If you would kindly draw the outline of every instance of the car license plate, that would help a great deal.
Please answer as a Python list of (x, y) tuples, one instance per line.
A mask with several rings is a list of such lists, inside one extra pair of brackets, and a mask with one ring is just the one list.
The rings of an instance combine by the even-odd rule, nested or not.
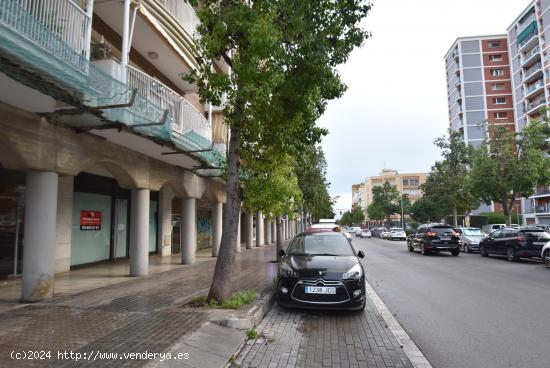
[(442, 237), (441, 240), (445, 241), (449, 241), (450, 239), (450, 237)]
[(305, 293), (308, 294), (336, 294), (336, 288), (334, 287), (324, 287), (310, 286), (306, 286), (305, 289)]

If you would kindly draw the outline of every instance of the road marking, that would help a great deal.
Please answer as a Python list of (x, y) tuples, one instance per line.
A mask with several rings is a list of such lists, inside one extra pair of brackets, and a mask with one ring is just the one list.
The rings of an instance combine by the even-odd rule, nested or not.
[(378, 311), (395, 337), (403, 348), (403, 350), (411, 362), (414, 368), (432, 368), (432, 366), (424, 355), (395, 318), (385, 304), (380, 298), (367, 280), (365, 279), (366, 292), (375, 305)]

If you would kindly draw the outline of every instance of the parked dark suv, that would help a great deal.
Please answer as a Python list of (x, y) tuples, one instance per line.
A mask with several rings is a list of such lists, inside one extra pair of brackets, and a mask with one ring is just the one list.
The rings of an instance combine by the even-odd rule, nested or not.
[(452, 226), (443, 224), (423, 224), (425, 225), (420, 225), (416, 233), (410, 235), (407, 239), (407, 243), (409, 252), (413, 252), (416, 248), (420, 250), (421, 254), (425, 255), (436, 252), (444, 251), (448, 251), (454, 256), (458, 256), (460, 252), (460, 247), (459, 243), (460, 235), (454, 230)]
[(535, 227), (528, 227), (524, 228), (506, 228), (495, 230), (486, 238), (480, 244), (480, 254), (486, 258), (489, 254), (505, 255), (508, 261), (516, 261), (521, 257), (527, 258), (532, 257), (540, 257), (542, 248), (550, 239), (550, 234), (542, 229)]

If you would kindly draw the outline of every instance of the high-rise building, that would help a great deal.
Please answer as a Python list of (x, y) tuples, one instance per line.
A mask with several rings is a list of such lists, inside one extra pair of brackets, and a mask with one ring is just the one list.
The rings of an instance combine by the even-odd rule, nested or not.
[(487, 36), (462, 37), (457, 39), (445, 56), (449, 118), (451, 130), (462, 132), (466, 143), (475, 146), (479, 146), (487, 136), (487, 124), (509, 125), (510, 129), (514, 129), (514, 114), (508, 50), (508, 41), (506, 35), (491, 35)]
[[(508, 28), (509, 51), (511, 58), (511, 66), (512, 84), (514, 93), (515, 121), (516, 130), (521, 131), (529, 121), (542, 119), (542, 113), (541, 108), (548, 106), (548, 99), (550, 95), (550, 58), (547, 41), (550, 40), (550, 0), (538, 0), (530, 2)], [(550, 224), (550, 189), (546, 186), (539, 186), (533, 196), (522, 200), (522, 210), (524, 222), (528, 224), (541, 223)]]

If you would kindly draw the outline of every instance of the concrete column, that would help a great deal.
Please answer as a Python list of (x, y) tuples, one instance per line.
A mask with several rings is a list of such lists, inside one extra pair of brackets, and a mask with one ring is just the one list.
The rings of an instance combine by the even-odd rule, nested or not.
[(276, 219), (274, 219), (271, 223), (271, 243), (275, 243), (277, 238), (276, 223)]
[(237, 232), (236, 242), (235, 247), (235, 251), (238, 253), (242, 252), (241, 251), (241, 210), (239, 209), (238, 221)]
[(172, 201), (174, 197), (174, 193), (170, 187), (166, 186), (159, 191), (159, 215), (158, 244), (160, 244), (161, 255), (166, 256), (171, 255), (172, 251)]
[(130, 276), (144, 276), (148, 274), (149, 233), (149, 227), (150, 191), (147, 189), (132, 189), (131, 194), (130, 237), (130, 247), (129, 251), (130, 261)]
[(223, 212), (223, 204), (220, 202), (214, 204), (212, 211), (212, 230), (213, 234), (212, 239), (212, 256), (217, 257), (219, 252), (221, 241), (222, 234)]
[(71, 245), (72, 229), (72, 225), (74, 186), (74, 176), (59, 176), (58, 181), (57, 223), (56, 240), (55, 273), (65, 272), (70, 270)]
[(283, 239), (286, 240), (289, 238), (288, 229), (288, 218), (284, 220), (283, 224), (284, 224), (283, 228), (284, 232)]
[(26, 177), (25, 212), (23, 265), (22, 288), (22, 300), (28, 302), (34, 302), (53, 297), (54, 281), (54, 273), (56, 242), (57, 206), (58, 186), (58, 174), (53, 172), (28, 171)]
[(261, 211), (256, 212), (256, 247), (260, 247), (265, 244), (264, 243), (264, 222), (263, 215)]
[(253, 214), (251, 213), (246, 213), (246, 230), (247, 228), (246, 235), (246, 249), (252, 249), (253, 247)]
[(264, 237), (265, 245), (270, 245), (271, 243), (271, 221), (267, 219), (265, 219), (264, 224)]
[(182, 198), (182, 214), (181, 219), (182, 223), (181, 228), (181, 248), (182, 264), (194, 264), (197, 245), (196, 216), (196, 198)]

